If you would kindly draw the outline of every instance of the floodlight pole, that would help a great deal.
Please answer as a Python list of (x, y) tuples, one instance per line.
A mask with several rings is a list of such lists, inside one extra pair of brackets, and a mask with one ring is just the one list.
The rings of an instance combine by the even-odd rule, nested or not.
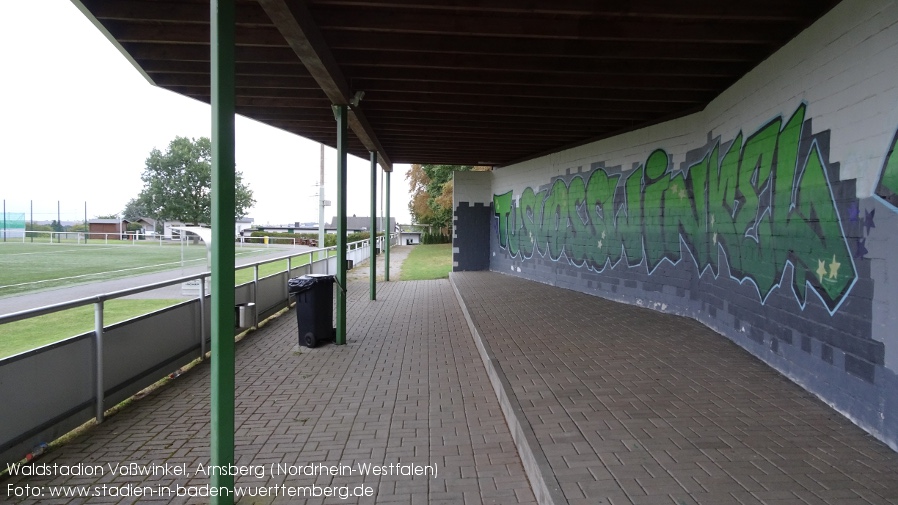
[[(234, 0), (210, 0), (211, 48), (212, 161), (211, 218), (213, 244), (212, 259), (211, 335), (212, 339), (211, 392), (211, 465), (215, 468), (228, 468), (234, 464), (235, 416), (235, 342), (234, 338), (235, 316), (234, 306), (235, 264), (234, 222), (235, 216), (235, 12)], [(217, 505), (233, 505), (234, 476), (227, 472), (214, 472), (211, 477), (211, 486), (216, 489), (227, 488), (232, 492), (211, 497), (211, 503)]]
[(319, 219), (318, 242), (317, 247), (321, 248), (325, 247), (325, 196), (324, 189), (325, 177), (324, 154), (324, 144), (320, 143), (320, 166), (319, 189)]

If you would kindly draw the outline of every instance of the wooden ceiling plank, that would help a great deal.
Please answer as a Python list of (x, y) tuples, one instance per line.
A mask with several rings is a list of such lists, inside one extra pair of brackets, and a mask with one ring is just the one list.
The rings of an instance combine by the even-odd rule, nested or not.
[(339, 50), (413, 53), (510, 56), (529, 56), (568, 59), (594, 58), (599, 57), (626, 60), (640, 60), (644, 59), (682, 61), (729, 62), (753, 63), (770, 53), (766, 46), (746, 44), (733, 44), (723, 47), (719, 44), (701, 41), (683, 42), (668, 44), (649, 41), (624, 41), (549, 39), (529, 39), (476, 36), (454, 37), (441, 34), (416, 34), (369, 32), (342, 29), (335, 27), (323, 34), (334, 52)]
[(440, 82), (456, 84), (519, 85), (523, 82), (530, 86), (541, 86), (553, 88), (555, 94), (563, 94), (563, 88), (589, 88), (596, 94), (605, 89), (633, 89), (718, 91), (734, 81), (737, 77), (712, 77), (633, 75), (621, 75), (607, 76), (599, 74), (572, 76), (534, 72), (497, 71), (489, 69), (473, 70), (455, 70), (448, 72), (444, 70), (420, 68), (380, 68), (372, 66), (349, 76), (355, 84), (356, 78), (416, 82)]
[[(81, 0), (90, 9), (99, 20), (129, 20), (138, 19), (147, 21), (209, 24), (209, 7), (208, 2), (162, 1), (150, 1), (132, 0), (128, 1), (90, 0)], [(237, 2), (235, 6), (238, 25), (270, 25), (271, 21), (265, 13), (256, 2)]]
[(363, 6), (344, 7), (328, 5), (318, 5), (313, 13), (322, 32), (337, 26), (344, 30), (354, 29), (372, 32), (417, 34), (422, 33), (442, 34), (453, 37), (477, 36), (510, 37), (517, 39), (557, 39), (683, 42), (690, 41), (702, 41), (723, 44), (756, 44), (767, 46), (773, 41), (783, 42), (784, 34), (793, 33), (800, 27), (800, 21), (788, 19), (756, 20), (737, 19), (719, 20), (710, 24), (706, 18), (686, 17), (668, 18), (651, 22), (635, 17), (590, 15), (564, 16), (524, 13), (503, 16), (461, 9), (442, 11), (415, 9), (380, 9)]
[(787, 2), (780, 0), (753, 0), (749, 2), (721, 2), (717, 0), (691, 0), (687, 2), (672, 2), (668, 0), (646, 0), (625, 3), (599, 3), (592, 0), (567, 0), (563, 2), (548, 2), (537, 0), (447, 0), (436, 2), (421, 0), (310, 0), (313, 6), (365, 7), (394, 10), (401, 9), (429, 10), (439, 12), (460, 10), (493, 14), (523, 14), (557, 16), (579, 16), (592, 15), (608, 17), (627, 17), (643, 19), (654, 18), (701, 18), (711, 20), (739, 19), (764, 21), (771, 20), (799, 21), (806, 18), (809, 11), (821, 10), (822, 2), (815, 0), (795, 0)]
[(629, 60), (599, 57), (571, 59), (548, 56), (443, 54), (436, 54), (420, 52), (404, 52), (340, 50), (334, 52), (347, 74), (365, 74), (365, 69), (371, 67), (395, 69), (414, 68), (455, 71), (459, 70), (525, 72), (568, 74), (571, 78), (581, 74), (590, 74), (607, 76), (618, 75), (638, 75), (720, 77), (731, 78), (742, 75), (752, 67), (746, 62), (723, 62), (659, 60)]
[(596, 88), (584, 87), (566, 87), (561, 94), (556, 88), (526, 83), (507, 84), (439, 82), (367, 78), (357, 77), (352, 80), (354, 86), (376, 97), (380, 92), (393, 93), (413, 93), (443, 95), (463, 95), (491, 99), (496, 97), (519, 98), (527, 98), (534, 102), (555, 98), (575, 100), (589, 100), (627, 102), (705, 103), (716, 95), (715, 90), (671, 90), (616, 88), (601, 88), (599, 93)]

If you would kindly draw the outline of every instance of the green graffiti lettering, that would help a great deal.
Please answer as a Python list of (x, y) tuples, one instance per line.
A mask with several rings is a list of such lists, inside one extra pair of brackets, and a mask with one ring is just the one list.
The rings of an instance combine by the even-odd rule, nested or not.
[(624, 184), (626, 201), (618, 210), (616, 217), (616, 226), (619, 238), (622, 243), (624, 252), (630, 265), (637, 265), (641, 263), (643, 255), (643, 229), (642, 225), (643, 219), (642, 193), (643, 175), (644, 167), (640, 166), (629, 175)]
[(710, 256), (712, 267), (715, 272), (719, 272), (719, 251), (721, 245), (726, 249), (729, 244), (733, 246), (727, 257), (731, 270), (741, 271), (741, 257), (738, 252), (739, 235), (736, 231), (734, 215), (740, 203), (737, 199), (736, 190), (738, 170), (739, 150), (742, 139), (741, 132), (732, 143), (720, 163), (719, 167), (711, 167), (708, 183), (709, 229), (712, 252)]
[(654, 268), (663, 258), (668, 257), (673, 260), (671, 251), (677, 251), (674, 255), (678, 260), (679, 254), (679, 248), (673, 249), (679, 242), (678, 228), (665, 226), (665, 217), (668, 212), (675, 210), (667, 206), (665, 200), (667, 191), (671, 186), (671, 180), (668, 174), (668, 168), (669, 162), (667, 153), (662, 150), (654, 150), (647, 159), (644, 172), (644, 202), (661, 202), (661, 205), (644, 205), (643, 224), (645, 230), (644, 241), (646, 256), (650, 268)]
[[(645, 260), (649, 275), (665, 259), (675, 264), (681, 260), (683, 243), (702, 273), (710, 266), (715, 275), (720, 274), (720, 257), (726, 257), (730, 276), (755, 283), (762, 304), (777, 285), (789, 262), (793, 265), (793, 290), (800, 304), (806, 301), (807, 284), (812, 286), (833, 312), (858, 277), (842, 228), (822, 154), (815, 140), (804, 142), (806, 105), (799, 106), (783, 127), (783, 118), (775, 118), (744, 141), (741, 133), (721, 152), (720, 142), (715, 142), (701, 160), (682, 171), (674, 172), (668, 154), (660, 148), (651, 152), (645, 162), (624, 177), (620, 173), (610, 174), (602, 167), (594, 168), (585, 183), (582, 175), (555, 179), (549, 187), (537, 193), (527, 187), (516, 204), (509, 193), (493, 196), (499, 245), (513, 256), (530, 257), (534, 250), (556, 262), (564, 257), (575, 266), (585, 266), (598, 271), (615, 264), (625, 255), (630, 266), (640, 265)], [(886, 159), (878, 191), (889, 197), (898, 195), (898, 156), (894, 152), (898, 134)], [(800, 161), (802, 145), (811, 146), (810, 152)]]
[(512, 193), (510, 191), (500, 195), (494, 195), (493, 205), (494, 209), (494, 215), (498, 217), (498, 234), (500, 247), (505, 248), (508, 246), (507, 235), (508, 237), (509, 216), (512, 210)]
[(795, 211), (801, 219), (791, 219), (788, 228), (789, 237), (793, 244), (795, 276), (800, 296), (805, 297), (805, 281), (822, 290), (833, 300), (838, 299), (854, 282), (856, 274), (850, 252), (845, 246), (844, 240), (834, 240), (843, 236), (838, 212), (833, 205), (827, 177), (816, 144), (811, 150), (806, 164), (801, 174), (796, 194)]
[[(800, 259), (796, 260), (801, 248), (796, 249), (795, 242), (790, 230), (793, 216), (794, 189), (797, 184), (798, 161), (802, 127), (804, 123), (805, 113), (805, 106), (801, 105), (796, 111), (779, 134), (777, 157), (777, 169), (774, 175), (774, 194), (772, 200), (772, 210), (774, 230), (773, 234), (784, 238), (775, 245), (777, 267), (782, 262), (781, 258), (792, 259), (797, 266), (793, 277), (793, 290), (802, 302), (806, 299), (806, 276), (799, 274)], [(801, 216), (795, 216), (799, 221)]]
[(567, 209), (566, 213), (570, 221), (570, 227), (567, 241), (569, 257), (575, 265), (582, 266), (587, 259), (588, 250), (593, 244), (594, 232), (593, 227), (586, 212), (586, 188), (581, 176), (575, 176), (568, 185), (567, 192)]
[[(548, 254), (552, 260), (559, 260), (567, 242), (569, 226), (568, 205), (568, 194), (567, 187), (563, 181), (559, 179), (553, 184), (545, 201), (543, 207), (544, 216), (541, 235), (548, 247)], [(540, 254), (546, 254), (543, 250)]]
[(519, 237), (519, 245), (521, 253), (524, 257), (531, 257), (534, 251), (536, 242), (536, 236), (539, 232), (539, 226), (537, 223), (542, 223), (542, 192), (536, 193), (529, 187), (524, 190), (521, 197), (519, 206), (521, 218), (521, 229)]
[(592, 235), (595, 242), (595, 247), (590, 246), (587, 250), (587, 256), (592, 266), (596, 268), (601, 268), (609, 258), (613, 264), (620, 259), (621, 251), (621, 244), (614, 225), (614, 201), (615, 189), (618, 183), (619, 175), (610, 176), (601, 168), (597, 168), (590, 176), (586, 189), (586, 208), (593, 231)]
[(688, 168), (686, 175), (680, 174), (672, 179), (669, 190), (665, 195), (665, 226), (668, 232), (677, 229), (677, 243), (670, 243), (668, 238), (665, 245), (671, 250), (679, 250), (679, 236), (689, 237), (684, 242), (698, 266), (702, 268), (710, 264), (710, 248), (708, 216), (708, 199), (707, 190), (708, 176), (712, 163), (716, 171), (718, 147), (716, 144), (712, 151), (698, 163)]
[[(742, 277), (749, 275), (753, 278), (764, 299), (776, 283), (776, 275), (779, 270), (774, 254), (773, 242), (776, 238), (772, 231), (769, 209), (770, 180), (781, 122), (778, 118), (747, 139), (743, 149), (738, 174), (738, 198), (741, 203), (737, 209), (734, 223), (735, 231), (739, 234), (737, 246), (741, 260), (738, 275)], [(762, 190), (768, 201), (762, 204), (761, 199)]]

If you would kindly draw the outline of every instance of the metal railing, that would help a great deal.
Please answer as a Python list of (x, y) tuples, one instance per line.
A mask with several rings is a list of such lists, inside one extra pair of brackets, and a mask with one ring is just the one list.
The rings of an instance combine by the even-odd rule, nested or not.
[[(205, 357), (210, 339), (210, 308), (206, 285), (212, 274), (205, 272), (165, 281), (8, 314), (0, 316), (0, 324), (10, 323), (87, 305), (94, 305), (94, 330), (2, 359), (0, 361), (0, 432), (0, 463), (11, 463), (22, 459), (29, 449), (41, 443), (54, 440), (92, 418), (102, 423), (107, 406), (113, 406), (195, 359)], [(239, 306), (253, 306), (252, 327), (257, 327), (261, 320), (289, 306), (287, 278), (302, 274), (336, 272), (335, 246), (282, 256), (242, 266), (237, 269), (253, 268), (253, 281), (235, 286), (235, 312)], [(104, 324), (104, 305), (107, 301), (196, 280), (200, 280), (198, 297), (109, 326)], [(347, 244), (347, 258), (357, 264), (371, 256), (370, 241), (364, 240)], [(286, 260), (286, 269), (261, 278), (259, 266)], [(294, 259), (308, 255), (309, 262), (294, 266)], [(384, 237), (378, 237), (376, 246), (382, 250)], [(235, 327), (235, 335), (248, 329)], [(398, 235), (392, 234), (391, 244), (396, 243)]]

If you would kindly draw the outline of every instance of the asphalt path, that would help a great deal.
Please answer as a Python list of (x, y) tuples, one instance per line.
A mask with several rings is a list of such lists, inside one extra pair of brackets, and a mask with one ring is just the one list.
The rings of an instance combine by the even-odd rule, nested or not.
[[(141, 286), (175, 279), (208, 271), (207, 265), (202, 265), (175, 269), (99, 282), (87, 282), (80, 284), (48, 289), (0, 298), (0, 315), (23, 311), (44, 306), (85, 298)], [(243, 266), (269, 259), (301, 254), (314, 248), (306, 246), (287, 247), (272, 245), (269, 252), (236, 257), (236, 266)], [(189, 298), (193, 296), (181, 294), (180, 284), (131, 296), (131, 298)], [(240, 246), (236, 250), (239, 255)]]

